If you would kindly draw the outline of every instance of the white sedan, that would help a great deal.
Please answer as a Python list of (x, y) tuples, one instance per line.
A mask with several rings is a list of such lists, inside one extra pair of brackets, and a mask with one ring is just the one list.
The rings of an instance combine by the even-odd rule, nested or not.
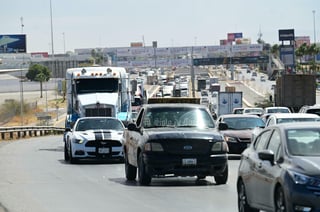
[(108, 117), (84, 117), (78, 119), (75, 123), (72, 129), (66, 129), (67, 131), (65, 138), (64, 156), (65, 160), (71, 163), (75, 163), (79, 159), (84, 159), (88, 158), (95, 159), (123, 159), (123, 150), (122, 146), (123, 142), (123, 133), (125, 128), (122, 122), (116, 118)]

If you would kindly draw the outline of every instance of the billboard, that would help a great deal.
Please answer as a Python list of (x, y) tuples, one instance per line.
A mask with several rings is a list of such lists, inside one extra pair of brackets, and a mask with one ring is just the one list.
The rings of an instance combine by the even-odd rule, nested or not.
[(306, 43), (309, 47), (310, 43), (310, 37), (308, 36), (299, 36), (295, 37), (295, 44), (296, 46), (294, 47), (299, 48), (302, 44)]
[(239, 38), (242, 38), (243, 37), (242, 33), (227, 33), (227, 40), (230, 42), (234, 41)]
[(279, 41), (291, 41), (295, 40), (294, 29), (281, 29), (283, 30), (279, 30)]
[(242, 92), (220, 92), (218, 98), (218, 115), (231, 114), (234, 108), (241, 108), (242, 106)]
[(294, 56), (295, 51), (294, 50), (294, 46), (292, 45), (284, 45), (280, 46), (280, 58), (282, 62), (283, 62), (285, 66), (294, 66), (295, 64), (295, 60)]
[(220, 41), (220, 45), (227, 45), (228, 44), (228, 40), (224, 39), (223, 39), (221, 40)]
[(17, 34), (13, 35), (0, 35), (0, 53), (26, 53), (26, 35), (24, 34)]
[(130, 47), (143, 47), (143, 43), (141, 42), (131, 42), (130, 45)]

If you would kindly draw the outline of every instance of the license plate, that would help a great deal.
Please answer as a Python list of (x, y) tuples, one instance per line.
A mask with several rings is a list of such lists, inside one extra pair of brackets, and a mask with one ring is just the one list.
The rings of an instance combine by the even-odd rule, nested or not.
[(186, 159), (182, 159), (182, 165), (185, 166), (193, 166), (197, 165), (197, 159), (193, 158), (184, 158)]
[(109, 154), (110, 151), (109, 148), (99, 148), (98, 151), (99, 154)]

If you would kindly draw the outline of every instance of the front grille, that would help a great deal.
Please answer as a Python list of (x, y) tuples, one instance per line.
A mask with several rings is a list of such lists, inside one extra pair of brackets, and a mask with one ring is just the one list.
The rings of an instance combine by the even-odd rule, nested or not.
[(102, 116), (107, 117), (111, 117), (112, 115), (111, 108), (87, 108), (85, 111), (87, 117)]
[(163, 147), (165, 152), (169, 154), (179, 155), (183, 155), (204, 154), (208, 154), (211, 149), (213, 142), (212, 143), (207, 140), (197, 139), (168, 139), (164, 140), (160, 140), (150, 141), (153, 142), (161, 143), (162, 147)]
[(88, 147), (121, 147), (122, 145), (120, 141), (112, 140), (91, 140), (93, 141), (88, 141), (85, 146)]

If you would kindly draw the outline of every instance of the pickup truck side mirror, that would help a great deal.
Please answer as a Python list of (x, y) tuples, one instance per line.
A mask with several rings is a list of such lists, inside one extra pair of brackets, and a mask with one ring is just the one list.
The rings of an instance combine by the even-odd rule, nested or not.
[(222, 122), (220, 124), (219, 122), (218, 129), (221, 130), (227, 130), (228, 129), (228, 125), (226, 123)]
[(127, 127), (128, 130), (133, 131), (139, 131), (139, 130), (136, 125), (135, 123), (129, 123)]

